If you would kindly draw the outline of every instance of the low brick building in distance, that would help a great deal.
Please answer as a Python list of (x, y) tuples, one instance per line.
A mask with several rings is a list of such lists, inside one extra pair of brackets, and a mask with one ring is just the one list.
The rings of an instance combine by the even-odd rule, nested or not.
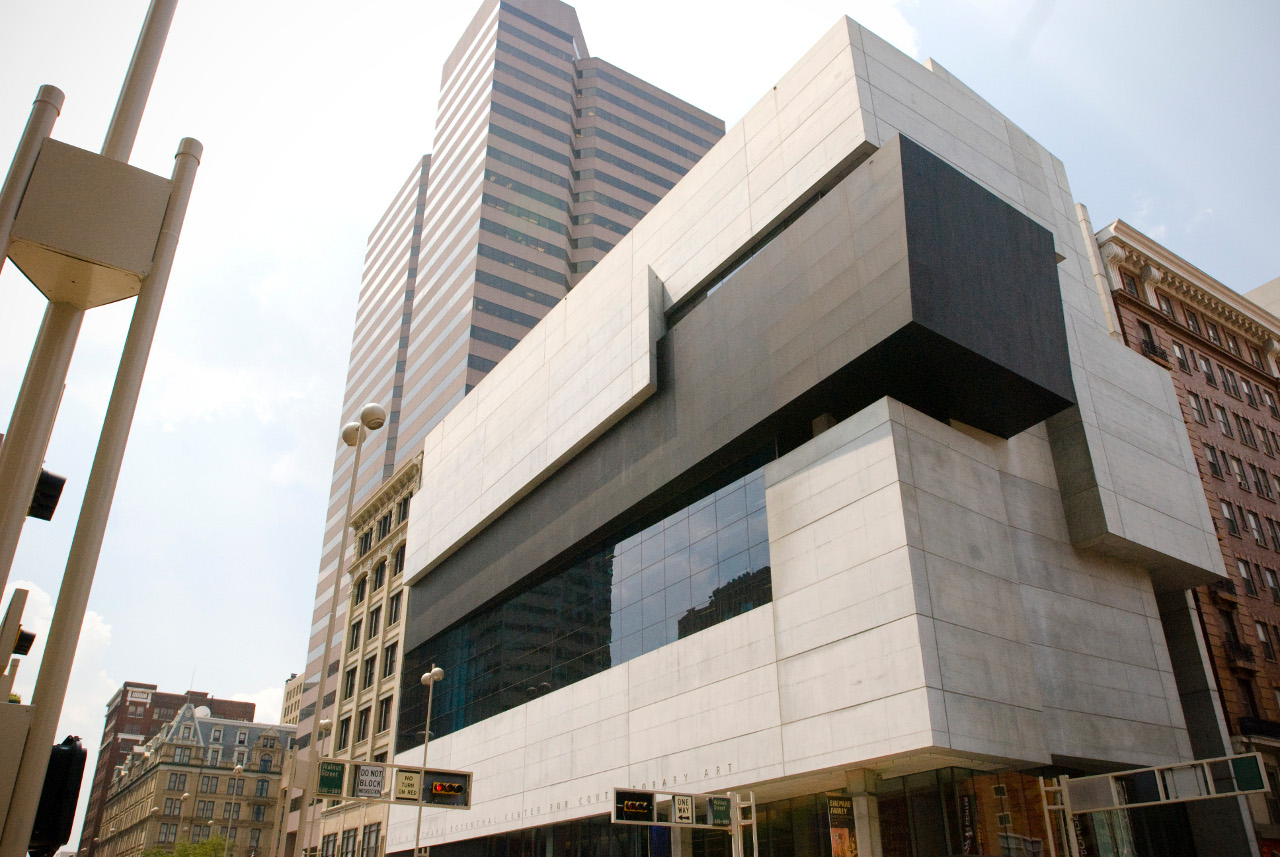
[(114, 774), (105, 801), (97, 852), (107, 857), (133, 857), (153, 848), (173, 849), (180, 842), (198, 843), (218, 836), (227, 840), (226, 857), (255, 857), (273, 850), (282, 763), (295, 731), (293, 727), (214, 717), (208, 707), (187, 704), (153, 738), (135, 747), (124, 764)]
[(207, 707), (213, 716), (231, 720), (253, 721), (256, 709), (255, 703), (214, 698), (205, 692), (190, 691), (180, 694), (159, 691), (156, 684), (126, 681), (108, 702), (103, 732), (78, 851), (87, 857), (95, 857), (106, 798), (115, 770), (125, 763), (134, 747), (154, 736), (187, 704)]

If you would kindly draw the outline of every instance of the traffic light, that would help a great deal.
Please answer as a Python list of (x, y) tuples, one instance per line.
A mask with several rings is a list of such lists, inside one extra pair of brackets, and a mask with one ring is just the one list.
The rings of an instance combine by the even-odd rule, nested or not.
[(42, 469), (38, 479), (28, 511), (26, 516), (46, 520), (51, 520), (59, 500), (66, 481), (65, 477), (54, 474)]
[(87, 755), (79, 737), (69, 736), (59, 745), (55, 745), (52, 749), (28, 850), (31, 857), (52, 857), (60, 847), (69, 841), (79, 795)]

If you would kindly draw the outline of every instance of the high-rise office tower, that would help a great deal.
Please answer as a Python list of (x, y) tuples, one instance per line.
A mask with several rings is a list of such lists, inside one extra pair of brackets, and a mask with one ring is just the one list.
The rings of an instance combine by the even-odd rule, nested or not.
[[(341, 653), (337, 641), (346, 627), (347, 597), (331, 604), (348, 489), (354, 477), (357, 507), (416, 454), (426, 433), (605, 255), (723, 134), (724, 122), (589, 54), (575, 11), (557, 0), (485, 0), (443, 69), (434, 151), (414, 168), (369, 238), (341, 422), (355, 420), (363, 403), (377, 400), (388, 408), (387, 425), (366, 439), (358, 473), (352, 475), (353, 449), (338, 443), (306, 667), (306, 690), (299, 720), (299, 743), (309, 741), (331, 611), (338, 612), (328, 670), (334, 670)], [(331, 703), (338, 681), (326, 673), (325, 696)]]

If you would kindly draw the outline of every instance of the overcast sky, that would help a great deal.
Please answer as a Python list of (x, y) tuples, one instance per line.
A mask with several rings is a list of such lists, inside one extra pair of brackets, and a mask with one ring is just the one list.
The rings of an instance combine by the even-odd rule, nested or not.
[[(303, 665), (353, 317), (367, 235), (419, 157), (430, 150), (441, 65), (476, 8), (472, 0), (346, 3), (323, 0), (184, 0), (178, 9), (131, 163), (167, 177), (181, 136), (196, 137), (205, 149), (122, 472), (59, 735), (79, 733), (94, 753), (108, 696), (127, 679), (257, 701), (260, 720), (278, 720), (283, 681)], [(1243, 292), (1280, 275), (1276, 246), (1280, 187), (1274, 149), (1280, 137), (1280, 5), (1270, 0), (1140, 3), (1093, 0), (793, 0), (789, 3), (583, 0), (577, 6), (590, 51), (733, 123), (846, 12), (921, 61), (932, 56), (1064, 161), (1076, 199), (1089, 207), (1095, 229), (1121, 217), (1230, 287)], [(147, 5), (146, 0), (0, 0), (0, 158), (7, 166), (39, 85), (51, 82), (67, 94), (55, 138), (98, 151)], [(87, 313), (46, 465), (69, 479), (54, 522), (28, 521), (10, 581), (34, 589), (25, 624), (43, 633), (48, 624), (130, 313), (131, 301)], [(0, 275), (0, 426), (6, 425), (46, 301), (10, 263)], [(30, 698), (39, 648), (20, 668), (18, 690)]]

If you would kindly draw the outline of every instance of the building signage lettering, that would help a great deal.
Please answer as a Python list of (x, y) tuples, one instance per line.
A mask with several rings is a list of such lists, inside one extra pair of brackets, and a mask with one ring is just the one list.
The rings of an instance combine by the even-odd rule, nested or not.
[(857, 857), (858, 852), (852, 808), (852, 799), (848, 797), (827, 795), (831, 853), (832, 857)]
[(395, 774), (394, 787), (394, 798), (416, 801), (420, 799), (422, 775), (420, 771), (397, 770)]
[(380, 797), (384, 789), (385, 775), (385, 768), (381, 765), (372, 765), (358, 764), (353, 767), (355, 772), (352, 785), (352, 796), (359, 797)]
[(694, 824), (694, 799), (692, 795), (672, 795), (672, 821), (676, 824)]

